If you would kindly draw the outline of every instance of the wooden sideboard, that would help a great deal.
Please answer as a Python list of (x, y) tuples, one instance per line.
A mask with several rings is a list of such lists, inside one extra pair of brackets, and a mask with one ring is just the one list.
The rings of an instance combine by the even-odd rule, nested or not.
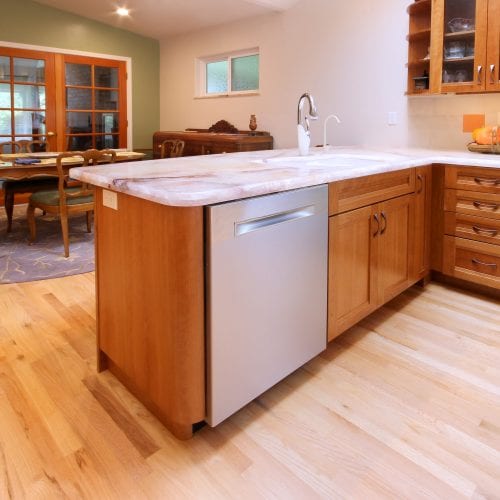
[(160, 151), (161, 143), (165, 140), (173, 140), (177, 139), (185, 142), (183, 156), (188, 156), (237, 152), (273, 149), (273, 137), (267, 132), (260, 131), (256, 132), (244, 131), (240, 131), (226, 121), (222, 120), (207, 129), (196, 129), (190, 128), (183, 131), (158, 131), (153, 134), (153, 158), (160, 158)]

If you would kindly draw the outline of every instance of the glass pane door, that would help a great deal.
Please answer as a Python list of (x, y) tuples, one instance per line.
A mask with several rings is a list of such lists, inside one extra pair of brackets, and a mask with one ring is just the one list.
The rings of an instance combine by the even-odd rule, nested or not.
[(454, 92), (480, 90), (484, 87), (484, 60), (485, 52), (483, 31), (486, 27), (486, 11), (485, 0), (445, 0), (444, 13), (442, 81), (443, 90), (448, 90)]
[[(55, 104), (54, 94), (53, 55), (5, 48), (0, 48), (0, 143), (12, 141), (29, 141), (36, 140), (51, 143), (55, 122), (54, 112)], [(4, 153), (9, 152), (9, 146), (5, 146)], [(49, 144), (49, 149), (53, 148), (56, 144)]]
[(66, 56), (65, 61), (65, 117), (66, 121), (64, 134), (66, 139), (66, 150), (83, 150), (91, 148), (101, 149), (126, 147), (126, 133), (125, 66), (122, 62)]

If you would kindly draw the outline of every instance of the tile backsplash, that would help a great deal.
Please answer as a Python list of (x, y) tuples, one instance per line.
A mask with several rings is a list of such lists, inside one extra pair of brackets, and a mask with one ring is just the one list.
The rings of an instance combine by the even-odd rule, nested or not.
[(500, 125), (500, 94), (489, 94), (485, 95), (448, 95), (411, 97), (407, 99), (408, 109), (408, 147), (420, 147), (442, 149), (466, 149), (466, 145), (472, 140), (470, 132), (463, 132), (464, 122), (464, 115), (471, 114), (477, 115), (485, 114), (485, 125)]

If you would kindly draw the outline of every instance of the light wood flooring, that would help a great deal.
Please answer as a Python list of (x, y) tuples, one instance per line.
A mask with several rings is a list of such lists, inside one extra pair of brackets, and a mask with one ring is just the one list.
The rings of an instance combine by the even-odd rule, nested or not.
[(0, 286), (0, 499), (15, 498), (144, 498), (333, 499), (412, 498), (500, 498), (500, 307), (498, 302), (433, 283), (424, 290), (412, 288), (338, 339), (323, 353), (215, 429), (205, 427), (188, 442), (177, 441), (108, 373), (96, 375), (94, 279), (93, 273), (41, 282)]

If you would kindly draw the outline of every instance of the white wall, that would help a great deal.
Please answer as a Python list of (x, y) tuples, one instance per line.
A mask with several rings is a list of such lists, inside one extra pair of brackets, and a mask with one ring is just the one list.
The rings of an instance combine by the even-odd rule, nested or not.
[[(297, 99), (306, 89), (314, 95), (321, 116), (320, 121), (312, 124), (312, 144), (322, 143), (322, 119), (332, 112), (338, 114), (342, 121), (341, 126), (330, 121), (328, 142), (335, 145), (430, 146), (438, 148), (461, 147), (468, 142), (469, 135), (461, 133), (463, 112), (476, 113), (488, 111), (490, 118), (496, 120), (500, 104), (500, 96), (454, 96), (405, 98), (408, 19), (406, 9), (411, 0), (302, 0), (289, 10), (169, 39), (161, 43), (160, 120), (161, 130), (179, 130), (189, 127), (207, 127), (223, 117), (241, 129), (247, 129), (250, 114), (257, 114), (259, 129), (270, 131), (275, 138), (275, 148), (296, 146), (296, 113)], [(194, 99), (196, 57), (260, 46), (260, 96)], [(398, 124), (392, 127), (387, 124), (388, 111), (397, 111)]]

